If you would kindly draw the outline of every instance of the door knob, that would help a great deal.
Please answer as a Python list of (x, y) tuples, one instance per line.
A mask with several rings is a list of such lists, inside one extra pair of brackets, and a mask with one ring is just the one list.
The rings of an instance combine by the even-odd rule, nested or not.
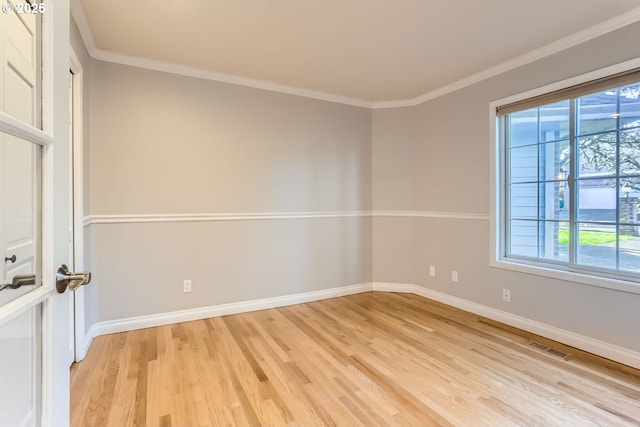
[(14, 263), (15, 263), (17, 259), (15, 254), (14, 254), (10, 257), (6, 257), (4, 258), (5, 262), (11, 261), (9, 262)]
[(88, 284), (91, 280), (91, 273), (89, 272), (71, 273), (66, 265), (62, 264), (59, 268), (56, 275), (56, 288), (59, 293), (63, 293), (68, 288), (72, 291), (74, 291), (81, 286)]

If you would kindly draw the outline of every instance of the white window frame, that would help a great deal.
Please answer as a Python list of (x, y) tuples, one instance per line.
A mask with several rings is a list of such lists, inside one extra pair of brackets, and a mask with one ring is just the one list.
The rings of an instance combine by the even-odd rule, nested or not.
[(604, 276), (572, 271), (565, 266), (542, 260), (530, 261), (510, 258), (506, 258), (502, 255), (504, 242), (506, 234), (505, 207), (505, 159), (506, 151), (500, 136), (500, 121), (497, 114), (498, 107), (510, 104), (610, 76), (640, 67), (640, 57), (598, 70), (491, 102), (489, 103), (490, 136), (490, 266), (513, 271), (588, 285), (617, 290), (636, 294), (640, 294), (640, 283), (616, 278), (608, 278)]

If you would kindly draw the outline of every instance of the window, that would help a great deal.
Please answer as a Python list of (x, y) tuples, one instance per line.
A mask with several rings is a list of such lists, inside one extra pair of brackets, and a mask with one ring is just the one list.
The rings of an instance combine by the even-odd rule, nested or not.
[(635, 70), (497, 107), (500, 179), (498, 188), (500, 208), (499, 229), (499, 258), (507, 261), (640, 283), (640, 70)]

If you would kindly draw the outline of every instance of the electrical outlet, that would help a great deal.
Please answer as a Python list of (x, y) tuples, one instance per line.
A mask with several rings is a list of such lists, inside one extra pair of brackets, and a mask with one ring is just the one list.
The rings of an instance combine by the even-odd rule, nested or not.
[(503, 288), (502, 293), (502, 300), (505, 302), (511, 302), (511, 293), (510, 289), (506, 288)]
[(430, 267), (429, 265), (429, 276), (434, 277), (436, 276), (435, 266), (431, 265)]
[(451, 273), (451, 280), (454, 282), (458, 282), (459, 278), (458, 273), (458, 271), (454, 270)]
[(183, 291), (184, 293), (188, 293), (192, 291), (192, 284), (191, 280), (184, 280), (183, 283)]

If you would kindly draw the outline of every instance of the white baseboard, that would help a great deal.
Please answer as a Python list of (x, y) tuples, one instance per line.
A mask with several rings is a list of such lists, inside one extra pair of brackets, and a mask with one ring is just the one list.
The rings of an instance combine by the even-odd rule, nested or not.
[(75, 362), (80, 362), (85, 358), (88, 351), (93, 341), (96, 336), (96, 324), (93, 324), (81, 340), (76, 342), (77, 347), (75, 357)]
[(94, 330), (94, 336), (146, 328), (227, 315), (280, 307), (365, 292), (372, 290), (372, 283), (354, 285), (296, 294), (257, 300), (253, 300), (185, 310), (157, 314), (110, 321), (100, 322), (92, 326), (90, 330)]
[(371, 291), (376, 291), (415, 294), (430, 299), (551, 339), (635, 368), (640, 369), (640, 353), (618, 346), (497, 309), (416, 285), (406, 284), (374, 282), (277, 297), (184, 310), (103, 322), (92, 325), (85, 337), (84, 353), (85, 355), (94, 338), (101, 335), (208, 318), (285, 306)]
[(520, 316), (453, 296), (420, 286), (408, 284), (382, 283), (372, 283), (373, 291), (379, 291), (405, 293), (412, 293), (430, 299), (509, 325), (571, 346), (635, 368), (640, 370), (640, 353), (615, 345), (546, 324)]
[(84, 339), (83, 348), (81, 348), (81, 352), (77, 355), (78, 357), (78, 362), (84, 359), (95, 337), (100, 336), (97, 332), (97, 324), (93, 324), (89, 329), (85, 335)]

